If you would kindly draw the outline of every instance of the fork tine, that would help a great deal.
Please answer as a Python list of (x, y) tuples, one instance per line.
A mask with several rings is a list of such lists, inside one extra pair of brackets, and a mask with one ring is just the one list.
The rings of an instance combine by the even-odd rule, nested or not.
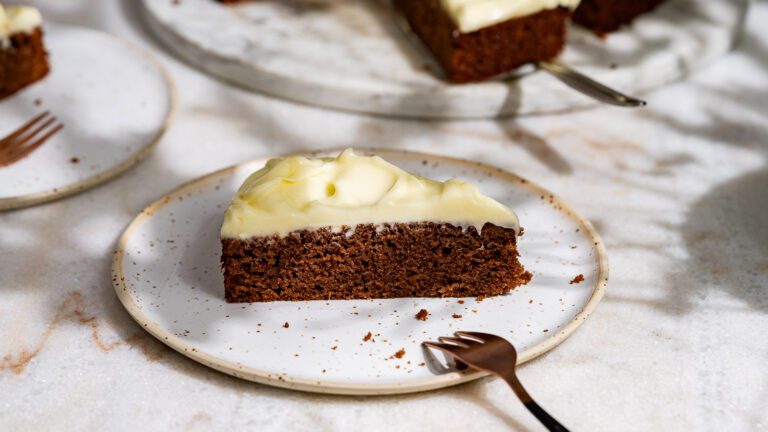
[(469, 348), (473, 345), (479, 345), (480, 343), (474, 340), (468, 339), (463, 339), (456, 337), (446, 337), (442, 336), (438, 338), (440, 342), (452, 344), (464, 348)]
[(52, 124), (56, 122), (56, 117), (47, 118), (43, 123), (39, 125), (35, 128), (22, 136), (19, 136), (17, 140), (20, 146), (30, 141), (36, 137), (40, 133), (47, 128)]
[[(0, 160), (0, 167), (9, 165), (25, 157), (44, 143), (50, 138), (64, 128), (64, 124), (59, 124), (33, 142), (19, 142), (15, 148), (11, 148), (7, 154), (3, 155), (2, 160)], [(51, 124), (50, 120), (43, 126), (42, 126), (25, 138), (25, 140), (29, 140), (34, 139), (36, 134), (40, 133), (44, 126)]]
[(475, 341), (480, 342), (486, 342), (489, 340), (497, 338), (497, 336), (491, 334), (479, 332), (460, 331), (456, 331), (454, 334), (459, 337), (468, 338)]
[(16, 139), (32, 127), (41, 120), (50, 114), (50, 111), (46, 111), (34, 117), (15, 131), (10, 135), (3, 139), (0, 143), (10, 142)]
[(63, 124), (59, 123), (59, 124), (45, 134), (34, 142), (26, 146), (27, 150), (31, 151), (38, 147), (64, 128)]
[(448, 353), (453, 355), (460, 347), (446, 343), (429, 341), (426, 341), (422, 344)]

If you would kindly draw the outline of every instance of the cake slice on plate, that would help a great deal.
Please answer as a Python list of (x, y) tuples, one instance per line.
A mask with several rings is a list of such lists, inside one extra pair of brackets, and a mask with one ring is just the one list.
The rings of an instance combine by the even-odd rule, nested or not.
[(41, 79), (49, 73), (49, 66), (43, 42), (42, 19), (38, 10), (32, 7), (18, 6), (5, 8), (0, 4), (0, 100)]
[(583, 26), (588, 28), (598, 34), (606, 34), (617, 30), (622, 26), (631, 23), (637, 16), (650, 11), (660, 4), (664, 0), (583, 0), (574, 13), (574, 21)]
[(227, 302), (246, 302), (413, 297), (484, 297), (504, 294), (530, 280), (531, 276), (518, 261), (517, 236), (519, 230), (517, 217), (512, 210), (479, 192), (474, 185), (455, 179), (439, 182), (412, 175), (376, 156), (360, 156), (348, 149), (335, 158), (310, 159), (298, 156), (270, 160), (263, 169), (251, 175), (239, 189), (226, 212), (221, 234), (225, 295)]
[(524, 64), (554, 59), (565, 45), (567, 21), (580, 0), (394, 0), (394, 4), (408, 21), (412, 29), (432, 52), (445, 71), (448, 80), (455, 83), (464, 83), (483, 80), (508, 72)]

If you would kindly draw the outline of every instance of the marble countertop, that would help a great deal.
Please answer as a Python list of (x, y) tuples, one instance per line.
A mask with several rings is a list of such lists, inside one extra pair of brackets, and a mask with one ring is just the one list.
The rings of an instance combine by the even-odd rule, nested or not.
[(33, 0), (51, 20), (106, 30), (148, 48), (171, 71), (180, 91), (179, 115), (153, 155), (120, 178), (75, 197), (29, 209), (0, 213), (0, 430), (158, 430), (169, 431), (246, 430), (401, 430), (543, 430), (502, 382), (491, 378), (431, 393), (375, 398), (324, 396), (287, 391), (241, 381), (192, 362), (158, 342), (134, 323), (115, 296), (110, 279), (112, 251), (119, 233), (142, 207), (177, 184), (222, 167), (264, 155), (343, 146), (389, 146), (470, 158), (509, 169), (548, 187), (593, 221), (608, 246), (612, 277), (603, 303), (577, 333), (552, 352), (520, 368), (520, 377), (537, 400), (573, 430), (768, 430), (768, 115), (768, 28), (768, 1), (755, 2), (736, 51), (685, 81), (647, 95), (650, 105), (646, 110), (596, 109), (565, 114), (494, 121), (448, 122), (401, 121), (320, 110), (249, 93), (205, 76), (169, 55), (146, 32), (135, 0), (86, 1)]

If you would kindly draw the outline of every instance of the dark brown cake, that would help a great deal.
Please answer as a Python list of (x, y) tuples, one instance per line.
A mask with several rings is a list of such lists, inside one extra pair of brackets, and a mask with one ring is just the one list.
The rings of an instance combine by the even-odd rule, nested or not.
[(573, 18), (576, 23), (588, 28), (598, 34), (603, 35), (618, 30), (621, 26), (629, 24), (639, 15), (650, 11), (660, 4), (664, 0), (582, 0), (579, 6), (576, 10)]
[(259, 237), (245, 240), (222, 238), (222, 262), (225, 284), (225, 297), (228, 302), (246, 302), (413, 297), (484, 297), (504, 294), (530, 280), (531, 276), (518, 261), (515, 230), (486, 224), (479, 234), (475, 228), (464, 229), (447, 224), (421, 223), (373, 225), (369, 224), (359, 225), (353, 230), (335, 232), (328, 228), (297, 231), (283, 237)]
[(455, 83), (464, 83), (483, 80), (508, 72), (524, 64), (553, 59), (560, 53), (564, 46), (566, 34), (566, 23), (572, 12), (566, 8), (559, 8), (547, 10), (525, 17), (513, 19), (469, 33), (461, 33), (456, 24), (442, 6), (440, 0), (394, 0), (395, 7), (400, 9), (414, 31), (432, 52), (445, 71), (448, 80)]
[(6, 46), (0, 46), (0, 100), (45, 77), (49, 71), (47, 56), (43, 43), (43, 34), (41, 29), (37, 28), (31, 33), (17, 33), (10, 36), (10, 43)]

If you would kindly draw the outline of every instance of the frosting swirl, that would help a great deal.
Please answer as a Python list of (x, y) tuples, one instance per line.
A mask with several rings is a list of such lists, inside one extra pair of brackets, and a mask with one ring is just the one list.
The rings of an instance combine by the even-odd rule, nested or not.
[(358, 156), (350, 148), (335, 158), (311, 159), (298, 156), (269, 160), (264, 168), (251, 175), (239, 189), (226, 212), (220, 236), (230, 238), (246, 238), (256, 236), (285, 235), (295, 230), (368, 224), (424, 222), (449, 223), (456, 226), (474, 226), (479, 232), (485, 223), (517, 229), (519, 220), (513, 211), (481, 193), (473, 184), (455, 179), (439, 182), (413, 175), (389, 163), (377, 156)]
[(515, 18), (527, 16), (546, 10), (561, 7), (566, 7), (574, 10), (582, 0), (441, 0), (444, 8), (452, 18), (462, 33), (468, 33)]

